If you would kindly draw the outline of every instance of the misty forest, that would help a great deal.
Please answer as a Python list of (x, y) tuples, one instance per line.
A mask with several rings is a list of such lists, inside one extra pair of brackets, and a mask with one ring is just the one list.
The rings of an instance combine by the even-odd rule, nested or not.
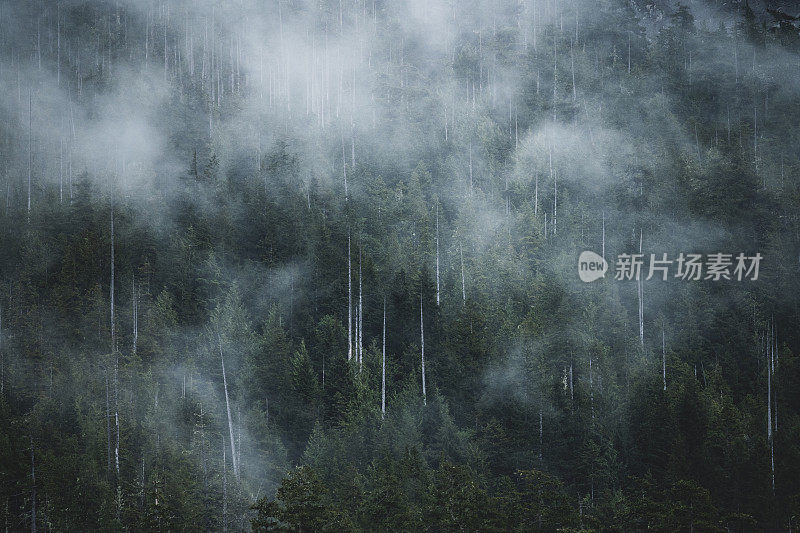
[[(791, 5), (759, 1), (515, 0), (5, 0), (0, 3), (0, 522), (4, 531), (793, 531), (800, 527), (800, 392), (792, 385), (800, 382), (800, 20)], [(682, 253), (762, 255), (758, 279), (685, 279), (676, 275), (614, 279), (618, 255), (676, 256)], [(579, 280), (578, 256), (587, 249), (608, 260), (609, 272), (592, 284)]]

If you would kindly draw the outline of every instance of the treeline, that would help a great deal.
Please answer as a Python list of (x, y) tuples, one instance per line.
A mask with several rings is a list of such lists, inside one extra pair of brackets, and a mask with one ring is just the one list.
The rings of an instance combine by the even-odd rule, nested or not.
[[(4, 7), (3, 50), (0, 198), (0, 519), (7, 530), (293, 530), (741, 531), (794, 529), (800, 499), (797, 338), (798, 198), (796, 31), (787, 15), (761, 20), (746, 4), (722, 24), (702, 24), (683, 6), (656, 25), (627, 3), (571, 4), (503, 1), (492, 19), (480, 1), (422, 14), (445, 30), (441, 41), (428, 41), (402, 21), (415, 13), (381, 2), (332, 2), (311, 6), (279, 1), (262, 28), (276, 45), (254, 46), (250, 31), (265, 15), (248, 3), (209, 12), (165, 1), (125, 8), (104, 4)], [(574, 271), (581, 250), (600, 252), (612, 265), (620, 253), (762, 253), (758, 281), (613, 281), (580, 284)], [(52, 112), (59, 127), (41, 128)]]

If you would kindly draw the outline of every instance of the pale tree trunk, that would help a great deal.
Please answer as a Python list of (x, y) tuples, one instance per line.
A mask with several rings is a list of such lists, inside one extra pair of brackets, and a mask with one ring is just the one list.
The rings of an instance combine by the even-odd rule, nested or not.
[(631, 72), (631, 34), (629, 30), (628, 35), (628, 60), (627, 69), (629, 75)]
[[(778, 366), (779, 351), (778, 348), (776, 328), (773, 316), (773, 324), (772, 328), (773, 332), (772, 336), (773, 340), (774, 351), (773, 374), (773, 379)], [(777, 385), (773, 388), (774, 420), (774, 432), (777, 432), (778, 424), (778, 414), (777, 389)]]
[(4, 358), (3, 344), (2, 327), (2, 308), (0, 305), (0, 400), (4, 395), (4, 387), (5, 375)]
[(241, 443), (242, 427), (240, 407), (237, 406), (237, 425), (238, 423), (237, 433), (236, 460), (237, 468), (240, 472), (241, 460), (241, 456), (242, 448)]
[(116, 434), (115, 451), (115, 467), (117, 482), (117, 518), (120, 515), (121, 499), (120, 460), (120, 449), (119, 399), (118, 380), (118, 355), (116, 349), (114, 296), (115, 280), (115, 250), (114, 213), (114, 202), (113, 181), (111, 187), (111, 207), (110, 230), (111, 238), (110, 261), (111, 278), (110, 279), (110, 304), (111, 348), (114, 359), (114, 393), (115, 413), (114, 417)]
[(425, 406), (427, 402), (426, 399), (426, 382), (425, 369), (424, 346), (424, 336), (423, 313), (423, 309), (422, 294), (420, 294), (420, 320), (421, 342), (421, 368), (422, 386), (423, 402)]
[(469, 150), (469, 170), (470, 190), (470, 194), (472, 194), (473, 190), (473, 171), (472, 150), (472, 146), (470, 143)]
[[(638, 296), (639, 318), (639, 331), (640, 345), (643, 351), (644, 347), (643, 340), (644, 336), (643, 317), (644, 310), (643, 299), (643, 285), (641, 272), (637, 279)], [(642, 244), (643, 234), (641, 229), (640, 232), (639, 254), (642, 254)]]
[(106, 377), (105, 381), (106, 389), (106, 405), (107, 439), (107, 469), (110, 473), (111, 465), (111, 427), (110, 423), (111, 417), (110, 417), (109, 384), (108, 371), (106, 368)]
[(121, 508), (121, 490), (120, 467), (120, 432), (119, 409), (118, 371), (118, 359), (115, 361), (114, 376), (115, 424), (116, 433), (115, 452), (115, 466), (117, 482), (117, 518), (119, 519)]
[(556, 107), (557, 99), (557, 48), (556, 37), (554, 33), (553, 40), (554, 45), (553, 50), (554, 65), (553, 72), (553, 98), (552, 102), (553, 112), (553, 122), (556, 122), (557, 118), (557, 111)]
[(569, 372), (569, 385), (571, 401), (574, 401), (574, 397), (573, 376), (573, 366), (572, 361), (570, 361)]
[(553, 235), (555, 236), (557, 233), (557, 172), (554, 175), (554, 197), (553, 202), (554, 200), (553, 211)]
[(63, 205), (63, 151), (64, 153), (63, 146), (63, 137), (60, 140), (59, 165), (59, 203)]
[(223, 515), (223, 532), (227, 532), (227, 463), (226, 454), (225, 437), (223, 436), (222, 449), (223, 447)]
[(663, 390), (666, 391), (667, 389), (666, 377), (665, 354), (665, 333), (662, 326), (662, 370), (663, 386)]
[(205, 488), (207, 484), (207, 468), (205, 450), (205, 443), (204, 432), (205, 426), (203, 405), (201, 401), (200, 406), (200, 443), (201, 461), (203, 472), (203, 487)]
[(135, 280), (135, 275), (132, 279), (132, 296), (133, 318), (133, 344), (132, 348), (133, 354), (136, 354), (138, 338), (138, 297), (136, 289)]
[(574, 52), (573, 47), (574, 49), (573, 43), (571, 43), (570, 51), (570, 55), (572, 75), (573, 102), (577, 100), (576, 86), (575, 70), (574, 61)]
[(38, 70), (41, 71), (41, 40), (40, 23), (40, 19), (37, 18), (37, 54)]
[(31, 524), (31, 532), (36, 533), (36, 524), (37, 520), (36, 516), (37, 500), (37, 494), (35, 474), (34, 442), (31, 436), (30, 440), (31, 450), (31, 470), (32, 492)]
[(143, 449), (142, 453), (141, 464), (140, 489), (140, 508), (144, 508), (145, 486), (145, 453)]
[(111, 198), (110, 233), (111, 242), (110, 253), (110, 284), (109, 288), (110, 300), (110, 316), (111, 338), (111, 350), (113, 354), (116, 350), (115, 321), (115, 311), (114, 307), (115, 301), (114, 295), (115, 283), (115, 243), (114, 220), (114, 202), (113, 185), (112, 183)]
[(441, 305), (440, 304), (440, 290), (439, 267), (439, 209), (437, 201), (436, 212), (436, 273), (436, 298), (437, 306)]
[(461, 244), (460, 245), (461, 270), (462, 290), (462, 304), (466, 305), (465, 304), (466, 295), (465, 286), (465, 274), (463, 254), (463, 248)]
[(768, 420), (767, 429), (767, 434), (770, 451), (771, 481), (772, 490), (775, 491), (775, 476), (774, 453), (774, 444), (772, 418), (772, 388), (771, 383), (773, 367), (772, 369), (774, 355), (773, 350), (773, 340), (771, 334), (767, 351), (767, 381), (768, 403), (767, 416)]
[(344, 179), (345, 199), (347, 201), (349, 197), (348, 190), (347, 172), (346, 167), (345, 145), (344, 144), (343, 131), (341, 136), (342, 154), (343, 175)]
[(447, 109), (447, 105), (445, 102), (444, 107), (444, 117), (445, 121), (444, 123), (445, 129), (444, 127), (445, 133), (445, 140), (447, 143), (448, 139), (448, 120)]
[(29, 90), (29, 129), (28, 158), (28, 169), (27, 192), (27, 220), (30, 224), (31, 208), (31, 198), (32, 176), (32, 90)]
[(591, 415), (593, 421), (595, 416), (594, 409), (594, 402), (593, 379), (593, 368), (591, 354), (589, 356), (589, 370), (590, 392), (590, 397)]
[(61, 51), (60, 28), (60, 12), (57, 5), (57, 68), (57, 86), (60, 87), (61, 60)]
[(385, 404), (386, 382), (386, 301), (384, 296), (383, 322), (382, 363), (381, 394), (381, 409), (382, 419), (385, 418)]
[(226, 374), (224, 363), (224, 359), (220, 336), (218, 332), (218, 342), (221, 361), (226, 408), (229, 429), (231, 448), (231, 457), (234, 474), (238, 478), (238, 466), (236, 462), (236, 454), (234, 438), (234, 432), (229, 399)]
[[(543, 401), (540, 396), (539, 407), (539, 460), (541, 464), (543, 457)], [(543, 393), (540, 391), (540, 395)]]
[(601, 255), (605, 260), (605, 215), (603, 210), (602, 215), (602, 239), (601, 243), (602, 249)]
[(753, 126), (754, 130), (753, 137), (754, 162), (754, 166), (756, 175), (758, 175), (758, 144), (757, 139), (758, 141), (757, 132), (757, 109), (754, 104), (753, 116), (754, 116)]
[(118, 404), (118, 370), (116, 361), (115, 360), (114, 380), (115, 392), (114, 390), (115, 400), (115, 416), (114, 414), (116, 432), (115, 455), (115, 468), (119, 485), (119, 476), (120, 472), (119, 459), (120, 434)]
[[(556, 228), (557, 206), (557, 185), (552, 162), (552, 146), (551, 143), (548, 147), (548, 154), (549, 168), (550, 178), (553, 182), (554, 188), (554, 204), (552, 220), (552, 226), (554, 236), (556, 233)], [(545, 235), (547, 232), (545, 230)]]
[(353, 352), (352, 325), (352, 279), (351, 256), (351, 242), (350, 233), (348, 229), (348, 258), (347, 262), (348, 266), (348, 361), (352, 360)]
[(358, 347), (358, 355), (359, 373), (361, 372), (363, 365), (363, 308), (362, 285), (362, 250), (360, 245), (359, 247), (359, 291), (358, 314), (358, 333), (357, 337)]

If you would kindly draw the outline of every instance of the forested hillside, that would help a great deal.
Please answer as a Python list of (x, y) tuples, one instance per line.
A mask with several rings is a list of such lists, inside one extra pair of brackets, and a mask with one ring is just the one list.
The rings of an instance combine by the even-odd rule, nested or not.
[[(6, 531), (791, 531), (800, 527), (800, 218), (800, 24), (793, 11), (711, 1), (677, 5), (616, 0), (60, 0), (0, 1), (0, 522)], [(689, 254), (730, 254), (726, 274), (679, 275)], [(578, 257), (585, 250), (608, 262), (605, 276), (591, 283), (580, 281)], [(619, 275), (620, 257), (644, 256), (640, 279)], [(761, 258), (758, 271), (738, 271), (740, 257)], [(672, 262), (664, 277), (651, 267), (666, 254)]]

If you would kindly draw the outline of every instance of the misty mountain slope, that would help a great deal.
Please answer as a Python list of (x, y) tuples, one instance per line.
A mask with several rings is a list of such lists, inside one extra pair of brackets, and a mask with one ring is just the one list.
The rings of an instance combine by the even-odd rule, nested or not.
[[(649, 11), (627, 1), (305, 2), (64, 1), (56, 3), (0, 1), (0, 514), (6, 530), (511, 531), (645, 530), (770, 531), (797, 528), (800, 468), (797, 378), (798, 265), (798, 45), (793, 27), (773, 25), (768, 12), (701, 2)], [(725, 276), (679, 274), (689, 254), (730, 254)], [(582, 251), (592, 251), (609, 263), (605, 278), (584, 284), (576, 269)], [(621, 257), (643, 253), (642, 281), (615, 278)], [(760, 258), (758, 274), (735, 270), (738, 255)], [(672, 260), (666, 281), (647, 267), (665, 254)]]

